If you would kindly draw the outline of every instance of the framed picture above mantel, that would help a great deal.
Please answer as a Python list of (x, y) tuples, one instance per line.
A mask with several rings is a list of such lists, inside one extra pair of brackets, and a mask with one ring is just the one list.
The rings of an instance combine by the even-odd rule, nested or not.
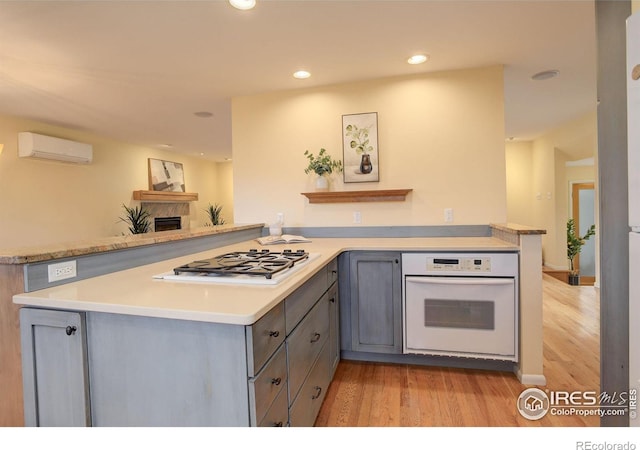
[(377, 127), (377, 112), (364, 113), (343, 115), (342, 120), (343, 151), (344, 167), (343, 171), (345, 183), (363, 182), (379, 182), (378, 134)]
[(182, 163), (167, 161), (158, 159), (148, 158), (148, 165), (149, 189), (151, 191), (178, 192), (186, 192), (185, 187), (184, 172)]

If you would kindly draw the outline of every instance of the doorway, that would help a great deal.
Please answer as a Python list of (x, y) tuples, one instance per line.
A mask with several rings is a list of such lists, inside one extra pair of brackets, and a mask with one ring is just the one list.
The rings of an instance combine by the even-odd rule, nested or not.
[[(595, 223), (595, 191), (593, 182), (578, 182), (572, 184), (571, 194), (572, 196), (572, 216), (574, 220), (576, 231), (579, 236), (584, 236), (591, 225)], [(594, 285), (596, 269), (595, 260), (595, 239), (591, 238), (584, 245), (580, 254), (576, 257), (575, 268), (580, 274), (580, 285)]]

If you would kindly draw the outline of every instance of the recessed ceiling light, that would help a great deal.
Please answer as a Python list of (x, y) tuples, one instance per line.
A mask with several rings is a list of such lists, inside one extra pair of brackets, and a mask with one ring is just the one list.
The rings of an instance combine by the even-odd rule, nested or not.
[(255, 7), (256, 3), (256, 0), (229, 0), (229, 3), (234, 7), (241, 10), (249, 10)]
[(410, 64), (414, 65), (423, 63), (427, 61), (428, 57), (427, 55), (419, 54), (410, 57), (407, 61)]
[(310, 77), (311, 76), (310, 72), (304, 70), (301, 70), (297, 71), (293, 74), (294, 78), (301, 79), (305, 79)]
[(531, 77), (532, 80), (539, 81), (550, 79), (558, 76), (560, 72), (559, 70), (548, 70), (540, 72), (537, 73), (532, 76)]

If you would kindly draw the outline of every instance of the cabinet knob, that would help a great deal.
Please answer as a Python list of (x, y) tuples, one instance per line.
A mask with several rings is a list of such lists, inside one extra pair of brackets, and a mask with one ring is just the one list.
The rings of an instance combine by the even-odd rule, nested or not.
[(277, 422), (276, 421), (273, 425), (273, 427), (283, 427), (283, 422), (281, 421)]
[(312, 339), (311, 338), (310, 343), (314, 343), (320, 340), (321, 335), (322, 334), (315, 332)]
[(272, 384), (277, 386), (280, 385), (281, 381), (282, 381), (281, 377), (276, 377), (278, 378), (272, 378), (271, 382)]
[(335, 297), (332, 297), (328, 300), (332, 303), (335, 303)]
[(67, 326), (65, 331), (68, 336), (70, 336), (76, 332), (77, 331), (77, 327), (75, 326)]
[(270, 337), (278, 337), (279, 335), (279, 331), (270, 331), (269, 334)]
[(314, 400), (320, 397), (322, 391), (322, 387), (318, 386), (315, 386), (314, 389), (316, 390), (316, 394), (311, 397), (312, 400)]

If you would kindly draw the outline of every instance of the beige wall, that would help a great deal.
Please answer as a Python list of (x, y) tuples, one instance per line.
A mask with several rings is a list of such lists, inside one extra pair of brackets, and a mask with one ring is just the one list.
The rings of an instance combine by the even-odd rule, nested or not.
[(640, 11), (640, 0), (632, 0), (632, 12), (635, 12), (633, 13)]
[(566, 257), (566, 222), (570, 214), (570, 184), (577, 181), (596, 181), (596, 165), (577, 167), (566, 167), (567, 161), (576, 161), (595, 156), (597, 145), (597, 130), (596, 113), (594, 111), (550, 131), (532, 142), (509, 142), (506, 147), (507, 167), (508, 204), (507, 213), (509, 221), (524, 223), (547, 230), (547, 234), (542, 237), (543, 258), (546, 265), (559, 269), (565, 269), (569, 266)]
[[(285, 226), (353, 226), (353, 211), (361, 212), (362, 226), (401, 225), (444, 225), (444, 208), (454, 208), (454, 224), (483, 224), (506, 221), (506, 199), (503, 88), (503, 67), (484, 68), (408, 76), (235, 98), (232, 103), (233, 129), (234, 212), (236, 222), (272, 222), (279, 211), (285, 213)], [(343, 184), (341, 175), (332, 177), (332, 190), (354, 190), (413, 188), (406, 202), (381, 203), (311, 204), (299, 193), (314, 190), (314, 177), (303, 172), (308, 162), (303, 154), (307, 149), (316, 154), (322, 146), (335, 158), (342, 159), (341, 115), (377, 111), (380, 166), (380, 182)]]
[[(206, 219), (204, 209), (208, 203), (220, 202), (217, 164), (174, 153), (122, 143), (85, 133), (12, 117), (0, 116), (0, 143), (4, 143), (4, 150), (0, 155), (0, 248), (40, 245), (106, 237), (128, 233), (127, 226), (118, 219), (122, 214), (122, 204), (135, 207), (140, 203), (132, 200), (133, 190), (148, 190), (147, 157), (159, 158), (184, 163), (186, 191), (199, 193), (199, 201), (190, 203), (189, 222), (191, 226), (203, 226)], [(18, 157), (17, 133), (21, 131), (30, 131), (92, 144), (94, 156), (93, 164), (83, 165)]]
[[(216, 197), (218, 198), (217, 203), (223, 206), (221, 213), (222, 218), (224, 219), (225, 223), (234, 223), (233, 175), (233, 166), (231, 161), (228, 162), (220, 163), (216, 163), (216, 181)], [(215, 203), (213, 200), (211, 204)]]
[(506, 170), (507, 192), (507, 222), (529, 225), (534, 224), (532, 207), (533, 193), (533, 174), (532, 169), (533, 157), (532, 144), (530, 141), (522, 142), (515, 142), (511, 141), (506, 144)]

